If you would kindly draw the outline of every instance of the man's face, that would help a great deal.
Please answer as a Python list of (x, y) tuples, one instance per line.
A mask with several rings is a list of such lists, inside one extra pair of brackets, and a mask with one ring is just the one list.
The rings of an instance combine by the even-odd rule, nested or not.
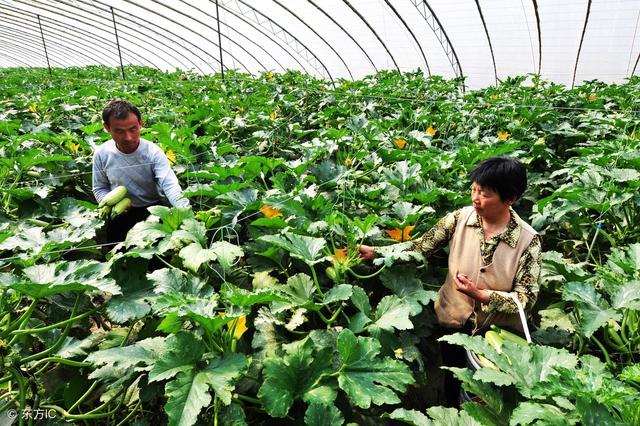
[(140, 131), (143, 123), (138, 119), (134, 113), (130, 113), (128, 118), (120, 119), (112, 117), (109, 120), (109, 124), (104, 123), (104, 127), (111, 135), (116, 144), (116, 146), (122, 153), (132, 153), (137, 149), (140, 139)]

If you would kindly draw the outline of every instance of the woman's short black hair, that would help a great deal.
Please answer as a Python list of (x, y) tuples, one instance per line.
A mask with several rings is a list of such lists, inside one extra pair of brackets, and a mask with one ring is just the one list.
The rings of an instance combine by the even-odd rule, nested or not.
[(110, 125), (109, 121), (111, 117), (118, 119), (124, 119), (128, 118), (131, 113), (134, 113), (139, 121), (141, 120), (141, 114), (138, 108), (132, 104), (127, 101), (123, 100), (112, 100), (107, 104), (103, 110), (102, 115), (102, 119), (105, 124)]
[(477, 164), (470, 174), (471, 181), (476, 183), (482, 187), (490, 189), (498, 193), (502, 201), (510, 201), (519, 199), (525, 191), (527, 186), (527, 176), (525, 167), (520, 161), (511, 158), (500, 156), (502, 157), (492, 157), (484, 160)]

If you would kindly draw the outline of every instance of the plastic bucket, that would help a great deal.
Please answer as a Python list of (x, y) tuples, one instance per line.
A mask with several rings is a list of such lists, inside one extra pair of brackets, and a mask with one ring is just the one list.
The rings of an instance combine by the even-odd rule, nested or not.
[[(460, 393), (459, 399), (461, 404), (468, 402), (478, 403), (484, 405), (485, 403), (481, 398), (474, 394), (466, 391), (464, 388), (461, 388)], [(467, 368), (471, 369), (474, 372), (478, 370), (482, 367), (476, 354), (468, 350), (466, 352), (467, 364)]]

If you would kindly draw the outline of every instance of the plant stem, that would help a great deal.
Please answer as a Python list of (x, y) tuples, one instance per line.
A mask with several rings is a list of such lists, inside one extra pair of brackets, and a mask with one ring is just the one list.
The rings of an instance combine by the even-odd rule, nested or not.
[(155, 255), (157, 259), (158, 259), (163, 263), (172, 269), (177, 269), (177, 268), (166, 261), (160, 256), (159, 255)]
[[(585, 261), (585, 263), (588, 262), (589, 258), (591, 257), (591, 253), (597, 237), (599, 233), (601, 228), (601, 224), (598, 224), (596, 228), (596, 232), (595, 232), (592, 240), (590, 245), (589, 246), (587, 255)], [(595, 262), (595, 257), (594, 260)]]
[(57, 323), (44, 327), (32, 329), (22, 329), (13, 331), (12, 334), (18, 335), (21, 334), (37, 334), (46, 332), (69, 324), (84, 318), (91, 315), (101, 308), (95, 308), (91, 310), (79, 315)]
[(138, 321), (134, 321), (129, 327), (126, 334), (121, 343), (119, 346), (122, 347), (126, 344), (134, 326), (137, 322)]
[(123, 420), (119, 422), (116, 426), (121, 426), (125, 424), (136, 412), (141, 405), (141, 401), (139, 400), (136, 405), (132, 410)]
[(234, 396), (238, 399), (249, 402), (259, 405), (262, 405), (262, 402), (258, 399), (247, 396), (241, 394), (237, 394)]
[(351, 269), (349, 267), (348, 271), (356, 278), (364, 280), (365, 279), (369, 279), (374, 277), (380, 274), (386, 267), (386, 265), (383, 265), (380, 269), (372, 274), (363, 276), (356, 273)]
[(320, 296), (324, 297), (324, 294), (321, 289), (319, 283), (318, 278), (314, 267), (311, 263), (309, 266), (310, 266), (313, 278), (316, 288), (317, 291)]
[(605, 358), (607, 366), (608, 366), (612, 371), (615, 366), (615, 365), (611, 360), (608, 352), (604, 346), (598, 339), (593, 336), (591, 336), (590, 340), (592, 341), (599, 347)]
[(94, 381), (87, 391), (70, 407), (68, 411), (71, 412), (83, 402), (93, 391), (98, 384), (98, 382)]
[[(29, 320), (37, 304), (38, 299), (34, 299), (29, 307), (14, 323), (9, 325), (9, 326), (0, 336), (8, 336), (13, 329), (21, 327), (25, 322)], [(11, 345), (17, 337), (15, 335), (9, 343)]]
[(10, 372), (13, 376), (18, 384), (19, 392), (18, 399), (19, 397), (19, 416), (20, 420), (19, 423), (21, 426), (24, 425), (24, 416), (21, 415), (26, 408), (26, 387), (25, 380), (21, 373), (14, 367), (12, 366), (8, 368)]
[(91, 363), (75, 361), (64, 358), (58, 357), (48, 357), (39, 360), (31, 366), (32, 370), (44, 363), (50, 363), (48, 362), (58, 363), (75, 367), (88, 367), (92, 365)]
[[(56, 342), (49, 348), (41, 352), (32, 355), (27, 357), (20, 360), (20, 365), (27, 363), (55, 352), (59, 349), (68, 335), (71, 329), (73, 322), (68, 322), (65, 328)], [(72, 311), (71, 315), (72, 319), (76, 314), (80, 301), (80, 294), (78, 294)]]

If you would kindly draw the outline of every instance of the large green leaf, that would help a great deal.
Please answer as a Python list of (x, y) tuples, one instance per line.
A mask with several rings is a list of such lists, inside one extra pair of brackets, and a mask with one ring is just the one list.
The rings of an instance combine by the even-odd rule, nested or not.
[(413, 241), (405, 241), (407, 242), (398, 243), (387, 246), (376, 247), (376, 257), (373, 261), (374, 265), (384, 265), (388, 267), (397, 262), (412, 262), (410, 261), (424, 262), (424, 256), (420, 253), (413, 250)]
[(369, 408), (372, 403), (377, 405), (397, 403), (401, 401), (393, 391), (404, 392), (409, 384), (413, 384), (414, 380), (408, 367), (404, 364), (388, 357), (384, 358), (379, 358), (380, 344), (376, 339), (365, 337), (356, 337), (351, 330), (345, 329), (338, 335), (337, 346), (341, 365), (339, 370), (338, 381), (340, 388), (344, 390), (355, 405), (362, 408)]
[(325, 259), (321, 255), (323, 250), (326, 246), (326, 242), (324, 239), (305, 236), (286, 232), (284, 236), (272, 235), (265, 235), (258, 238), (258, 240), (270, 243), (287, 250), (292, 256), (302, 260), (311, 265), (318, 263)]
[(56, 351), (55, 355), (64, 358), (74, 358), (80, 356), (86, 356), (88, 351), (104, 339), (104, 335), (97, 333), (93, 333), (81, 340), (67, 336), (64, 341), (61, 347)]
[(210, 291), (201, 291), (206, 287), (206, 282), (193, 274), (188, 273), (176, 268), (163, 268), (154, 271), (147, 275), (148, 280), (153, 284), (155, 293), (163, 294), (164, 293), (179, 292), (191, 295), (210, 294)]
[(611, 300), (613, 308), (618, 309), (631, 309), (640, 311), (640, 281), (636, 280), (627, 283), (620, 286), (613, 292)]
[(209, 387), (213, 390), (218, 398), (227, 406), (231, 403), (232, 392), (235, 388), (235, 382), (246, 369), (249, 361), (245, 355), (236, 353), (231, 353), (214, 359), (207, 367), (199, 372), (199, 374), (204, 374)]
[(422, 306), (426, 306), (429, 302), (435, 299), (437, 295), (437, 291), (427, 291), (423, 289), (423, 284), (416, 276), (416, 272), (415, 265), (405, 265), (401, 267), (397, 267), (387, 270), (382, 273), (380, 278), (383, 285), (391, 290), (406, 303), (411, 307), (411, 316), (418, 315), (422, 310)]
[(273, 289), (266, 289), (250, 291), (246, 290), (230, 285), (225, 285), (222, 290), (222, 294), (225, 299), (231, 303), (238, 306), (246, 307), (258, 304), (264, 304), (275, 301), (280, 302), (285, 302), (289, 300), (288, 298), (284, 296), (279, 292)]
[(558, 349), (551, 347), (534, 345), (522, 346), (509, 341), (505, 341), (499, 354), (482, 336), (470, 336), (458, 333), (445, 336), (440, 339), (450, 343), (461, 345), (477, 354), (482, 355), (497, 366), (501, 372), (497, 372), (489, 368), (481, 368), (475, 373), (485, 382), (494, 382), (498, 385), (503, 385), (507, 379), (516, 386), (521, 394), (527, 397), (533, 397), (533, 387), (550, 379), (551, 376), (559, 376), (557, 368), (573, 369), (577, 364), (578, 360), (576, 356), (563, 349)]
[(160, 381), (169, 379), (173, 377), (178, 373), (190, 370), (194, 368), (196, 363), (200, 361), (204, 352), (204, 343), (192, 333), (186, 332), (179, 332), (181, 333), (169, 336), (166, 341), (165, 351), (161, 355), (149, 373), (149, 382)]
[(89, 377), (96, 380), (109, 381), (120, 379), (131, 374), (135, 371), (146, 371), (150, 370), (166, 348), (166, 342), (164, 337), (156, 337), (142, 340), (130, 346), (112, 348), (91, 353), (87, 357), (85, 361), (94, 364), (97, 368), (91, 373)]
[(196, 273), (202, 264), (211, 261), (218, 261), (226, 272), (230, 269), (239, 257), (243, 256), (244, 252), (241, 248), (225, 241), (219, 241), (214, 243), (208, 248), (203, 248), (201, 244), (197, 242), (192, 243), (180, 250), (179, 255), (183, 260), (184, 266)]
[(412, 313), (412, 306), (401, 299), (397, 296), (391, 294), (390, 296), (386, 296), (381, 300), (376, 308), (374, 319), (374, 324), (379, 328), (390, 331), (394, 329), (401, 330), (413, 329), (413, 324), (409, 318)]
[(621, 320), (621, 314), (610, 308), (608, 302), (602, 298), (602, 296), (596, 292), (594, 286), (587, 283), (577, 282), (566, 283), (564, 287), (562, 296), (563, 300), (576, 302), (576, 309), (580, 315), (580, 323), (582, 331), (586, 337), (590, 337), (597, 330), (604, 325), (610, 320)]
[(523, 402), (514, 410), (512, 416), (510, 424), (513, 425), (529, 425), (539, 422), (542, 424), (556, 426), (566, 426), (573, 425), (575, 422), (570, 422), (565, 411), (555, 405), (533, 402)]
[(434, 425), (460, 426), (480, 426), (481, 424), (464, 411), (459, 411), (455, 408), (437, 407), (432, 407), (427, 410), (428, 415), (434, 419)]
[(192, 368), (178, 374), (175, 380), (168, 382), (165, 387), (167, 401), (164, 407), (169, 419), (169, 426), (190, 426), (196, 423), (198, 416), (202, 409), (210, 404), (212, 399), (209, 392), (208, 375), (203, 372), (197, 372)]
[(277, 417), (285, 417), (296, 399), (314, 395), (306, 395), (315, 388), (319, 386), (323, 376), (333, 373), (331, 351), (326, 349), (314, 355), (314, 346), (311, 339), (306, 338), (285, 346), (286, 356), (277, 358), (269, 358), (265, 360), (263, 374), (265, 378), (263, 383), (259, 390), (258, 395), (270, 416)]
[(345, 423), (341, 412), (332, 404), (328, 405), (318, 402), (312, 402), (309, 406), (305, 414), (305, 425), (310, 426), (340, 426)]
[(144, 259), (122, 256), (113, 256), (112, 263), (111, 275), (117, 282), (121, 283), (122, 290), (122, 294), (112, 297), (107, 306), (107, 312), (110, 319), (117, 323), (124, 323), (124, 322), (142, 318), (148, 314), (151, 310), (151, 305), (156, 297), (154, 293), (152, 284), (147, 277), (147, 272), (148, 262)]
[(120, 294), (121, 290), (112, 278), (108, 277), (110, 270), (110, 264), (87, 260), (79, 260), (77, 261), (62, 261), (54, 263), (34, 265), (23, 270), (24, 280), (11, 286), (17, 291), (35, 298), (41, 298), (69, 291), (75, 291), (98, 290), (113, 294)]
[(153, 206), (148, 208), (149, 212), (153, 215), (158, 217), (162, 220), (163, 224), (167, 225), (172, 232), (180, 228), (181, 224), (187, 219), (194, 219), (194, 212), (189, 207), (173, 207), (171, 208), (163, 206)]
[(382, 416), (414, 426), (432, 426), (433, 422), (424, 414), (416, 410), (408, 410), (404, 408), (399, 408), (390, 413), (386, 413)]

